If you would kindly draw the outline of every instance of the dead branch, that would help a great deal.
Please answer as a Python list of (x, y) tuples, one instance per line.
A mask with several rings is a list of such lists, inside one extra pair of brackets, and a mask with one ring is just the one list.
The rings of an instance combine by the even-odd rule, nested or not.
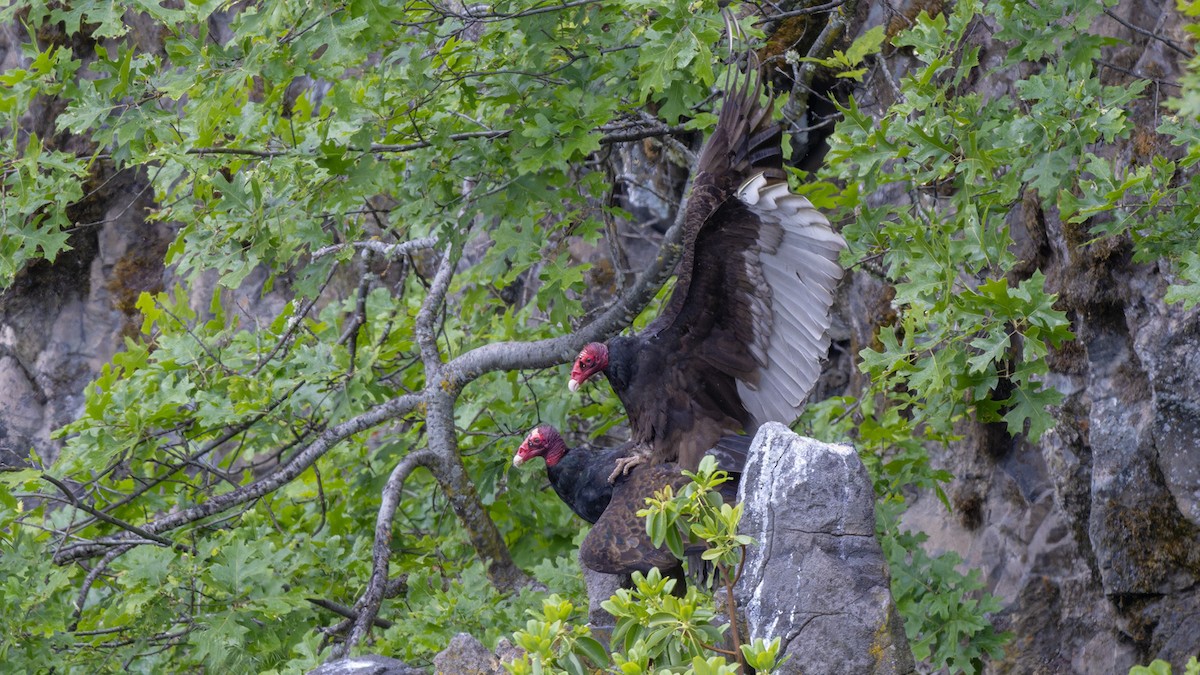
[(399, 505), (405, 480), (418, 467), (430, 468), (436, 460), (433, 452), (426, 449), (411, 453), (398, 463), (389, 476), (384, 488), (376, 523), (372, 553), (373, 561), (372, 574), (364, 591), (354, 608), (353, 622), (350, 634), (346, 640), (335, 648), (334, 658), (341, 658), (347, 655), (349, 649), (362, 641), (375, 621), (388, 586), (388, 574), (391, 552), (391, 535), (394, 516)]
[(88, 573), (78, 593), (74, 606), (71, 624), (66, 629), (70, 632), (75, 632), (82, 617), (82, 612), (91, 588), (95, 581), (104, 571), (109, 563), (135, 547), (133, 544), (118, 547), (109, 551)]
[(117, 527), (163, 546), (194, 555), (197, 553), (194, 548), (177, 543), (105, 513), (80, 501), (70, 490), (66, 485), (48, 474), (43, 474), (41, 478), (52, 484), (62, 492), (75, 508), (82, 510), (95, 517)]
[(407, 241), (390, 244), (375, 240), (365, 241), (359, 241), (332, 245), (320, 248), (312, 253), (312, 258), (317, 259), (349, 247), (376, 253), (386, 258), (398, 258), (417, 250), (433, 248), (437, 245), (437, 237), (426, 237)]
[[(325, 430), (291, 459), (255, 482), (214, 497), (205, 503), (160, 517), (138, 528), (145, 533), (154, 534), (167, 531), (202, 520), (234, 507), (250, 502), (273, 492), (297, 477), (323, 455), (346, 438), (412, 411), (424, 398), (419, 394), (408, 394), (378, 405), (358, 416)], [(111, 547), (136, 542), (129, 532), (106, 539), (81, 543), (65, 547), (54, 555), (54, 563), (61, 565), (103, 554)]]
[[(345, 618), (353, 620), (357, 618), (357, 614), (353, 609), (331, 601), (319, 598), (305, 598), (308, 602), (316, 606), (327, 610)], [(373, 621), (373, 625), (385, 630), (392, 627), (394, 623), (385, 619), (377, 618)]]

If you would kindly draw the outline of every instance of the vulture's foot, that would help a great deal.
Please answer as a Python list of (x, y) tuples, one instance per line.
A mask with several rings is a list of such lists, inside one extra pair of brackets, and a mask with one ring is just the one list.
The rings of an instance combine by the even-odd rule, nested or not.
[(650, 456), (651, 448), (647, 445), (639, 445), (627, 456), (617, 460), (615, 468), (608, 479), (609, 484), (613, 484), (618, 477), (625, 475), (634, 467), (647, 462)]

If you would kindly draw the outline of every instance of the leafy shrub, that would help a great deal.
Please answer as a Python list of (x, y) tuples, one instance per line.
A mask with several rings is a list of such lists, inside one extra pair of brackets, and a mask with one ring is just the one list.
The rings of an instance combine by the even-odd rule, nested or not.
[[(574, 604), (556, 595), (545, 600), (540, 611), (531, 610), (525, 629), (516, 634), (514, 642), (528, 652), (522, 658), (506, 666), (513, 675), (529, 675), (547, 669), (581, 675), (591, 669), (614, 670), (624, 675), (678, 672), (699, 675), (734, 675), (740, 669), (727, 658), (738, 656), (760, 673), (772, 673), (778, 666), (779, 639), (742, 644), (734, 639), (736, 653), (721, 649), (730, 625), (715, 605), (713, 595), (692, 582), (682, 597), (672, 594), (677, 580), (665, 577), (655, 568), (646, 575), (632, 574), (632, 588), (622, 588), (601, 605), (616, 621), (611, 638), (611, 655), (594, 639), (587, 625), (582, 625)], [(683, 538), (710, 544), (702, 557), (716, 565), (718, 583), (730, 586), (736, 581), (732, 576), (750, 539), (736, 532), (742, 508), (726, 505), (714, 488), (728, 478), (711, 457), (705, 457), (696, 473), (686, 472), (693, 479), (675, 495), (669, 486), (646, 502), (647, 529), (658, 546), (665, 542), (683, 560)]]
[[(1129, 675), (1172, 675), (1172, 668), (1170, 663), (1161, 659), (1157, 659), (1146, 666), (1135, 666), (1130, 669)], [(1195, 656), (1191, 656), (1185, 666), (1185, 675), (1200, 675), (1200, 660)]]

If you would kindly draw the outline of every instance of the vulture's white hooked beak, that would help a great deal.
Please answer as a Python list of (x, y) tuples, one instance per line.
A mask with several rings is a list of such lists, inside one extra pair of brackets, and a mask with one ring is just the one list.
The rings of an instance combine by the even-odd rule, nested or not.
[(568, 383), (568, 389), (572, 392), (576, 392), (580, 386), (580, 382), (572, 377)]
[(522, 456), (518, 454), (513, 457), (512, 463), (513, 467), (518, 467), (526, 461)]

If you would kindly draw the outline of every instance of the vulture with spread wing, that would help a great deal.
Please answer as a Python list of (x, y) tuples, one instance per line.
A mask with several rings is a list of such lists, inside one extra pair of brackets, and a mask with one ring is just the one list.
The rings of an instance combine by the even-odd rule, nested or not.
[[(518, 466), (535, 457), (544, 456), (551, 485), (560, 498), (579, 516), (595, 525), (581, 544), (580, 561), (589, 568), (602, 573), (629, 575), (635, 570), (646, 574), (652, 567), (677, 576), (681, 564), (665, 546), (655, 548), (646, 531), (645, 519), (637, 516), (637, 511), (645, 507), (645, 499), (668, 484), (677, 490), (689, 482), (675, 463), (641, 467), (611, 483), (609, 479), (618, 461), (633, 449), (633, 442), (603, 450), (569, 449), (555, 427), (543, 425), (530, 431), (514, 457), (513, 464)], [(742, 435), (721, 437), (709, 451), (717, 460), (717, 466), (731, 474), (731, 480), (721, 485), (720, 492), (727, 503), (736, 500), (737, 480), (744, 465), (752, 438)]]
[(683, 248), (672, 295), (659, 316), (640, 333), (587, 345), (574, 362), (569, 385), (573, 391), (598, 372), (604, 373), (627, 411), (635, 448), (630, 456), (619, 459), (610, 480), (639, 463), (678, 462), (682, 468), (694, 470), (705, 452), (724, 434), (751, 433), (764, 421), (793, 422), (815, 383), (829, 345), (828, 330), (834, 290), (843, 273), (837, 258), (846, 243), (806, 198), (790, 192), (783, 167), (780, 124), (772, 122), (772, 106), (760, 105), (761, 76), (750, 68), (741, 86), (729, 86), (715, 131), (701, 151), (684, 220)]

